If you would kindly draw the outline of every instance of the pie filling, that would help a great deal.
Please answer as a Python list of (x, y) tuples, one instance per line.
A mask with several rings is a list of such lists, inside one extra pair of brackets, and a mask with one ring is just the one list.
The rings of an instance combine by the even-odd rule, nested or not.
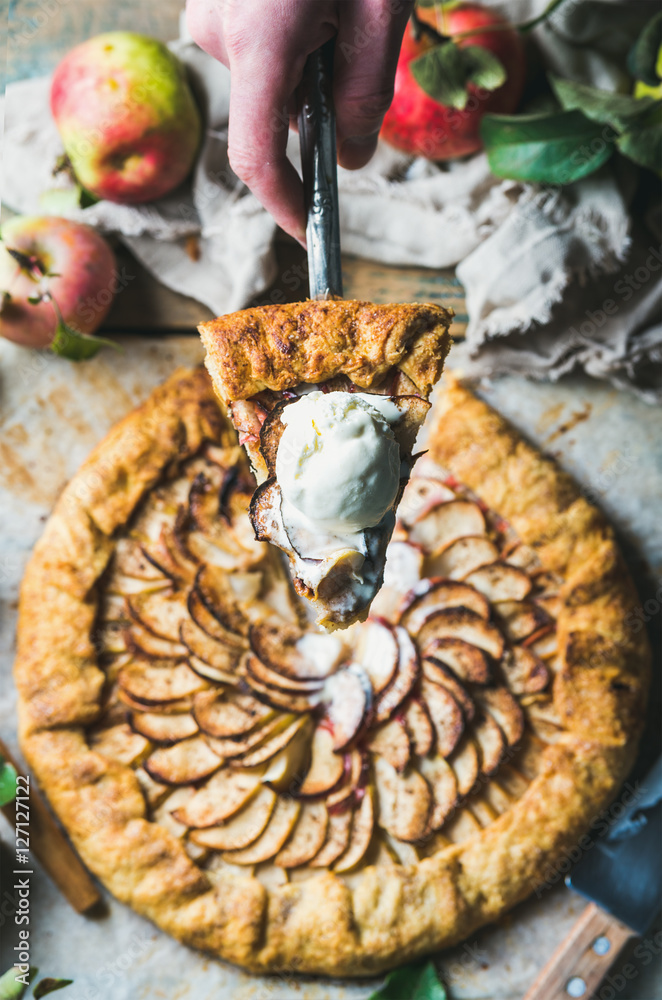
[[(560, 581), (542, 570), (533, 551), (518, 541), (509, 526), (427, 457), (417, 461), (399, 505), (392, 539), (389, 524), (369, 527), (353, 574), (377, 589), (382, 573), (370, 580), (364, 567), (386, 555), (385, 581), (373, 603), (369, 620), (326, 634), (308, 625), (274, 548), (255, 539), (249, 509), (255, 521), (254, 485), (242, 449), (208, 445), (152, 489), (117, 542), (115, 556), (100, 583), (100, 607), (95, 638), (107, 680), (101, 717), (87, 735), (95, 750), (132, 767), (143, 790), (150, 819), (171, 831), (212, 880), (253, 873), (268, 887), (331, 870), (349, 882), (368, 865), (407, 865), (476, 834), (519, 799), (539, 770), (543, 749), (562, 734), (549, 689), (558, 661), (555, 624)], [(275, 543), (290, 541), (282, 504), (272, 503), (269, 530)], [(269, 447), (262, 452), (267, 474), (257, 497), (268, 491)], [(318, 595), (333, 576), (333, 566), (316, 581)]]
[(289, 556), (295, 590), (314, 605), (318, 623), (329, 629), (346, 626), (367, 615), (370, 605), (382, 582), (386, 547), (395, 527), (394, 510), (410, 474), (413, 443), (430, 405), (413, 391), (414, 385), (400, 372), (384, 392), (365, 393), (342, 376), (323, 386), (302, 386), (275, 403), (268, 393), (229, 407), (260, 484), (251, 506), (251, 518), (257, 538), (274, 544)]

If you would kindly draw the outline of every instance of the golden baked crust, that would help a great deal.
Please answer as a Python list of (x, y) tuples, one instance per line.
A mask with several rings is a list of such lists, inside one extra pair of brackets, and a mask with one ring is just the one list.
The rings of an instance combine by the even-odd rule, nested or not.
[(448, 330), (453, 313), (439, 306), (406, 304), (382, 305), (353, 300), (330, 300), (294, 303), (253, 308), (218, 318), (198, 327), (207, 352), (206, 363), (219, 398), (226, 402), (248, 398), (265, 389), (282, 390), (304, 383), (319, 383), (341, 374), (348, 376), (356, 385), (366, 389), (379, 385), (390, 369), (396, 367), (412, 380), (420, 393), (426, 396), (439, 378), (450, 346)]
[(170, 468), (196, 454), (206, 440), (229, 448), (235, 438), (217, 406), (204, 371), (178, 372), (106, 437), (63, 492), (29, 563), (21, 591), (16, 678), (19, 694), (20, 741), (25, 756), (87, 865), (115, 895), (180, 940), (255, 971), (367, 976), (460, 940), (531, 893), (613, 797), (634, 759), (648, 683), (649, 653), (645, 638), (624, 628), (627, 611), (638, 601), (607, 522), (557, 467), (524, 442), (505, 421), (458, 383), (448, 385), (436, 410), (430, 443), (433, 458), (509, 522), (523, 542), (537, 553), (544, 570), (564, 577), (557, 604), (560, 648), (550, 701), (562, 727), (540, 753), (536, 774), (520, 798), (478, 832), (412, 864), (365, 868), (351, 881), (327, 870), (315, 878), (268, 888), (250, 874), (217, 883), (187, 855), (181, 839), (148, 818), (148, 807), (133, 769), (90, 747), (90, 729), (100, 717), (105, 679), (92, 642), (102, 579), (119, 535), (141, 500)]

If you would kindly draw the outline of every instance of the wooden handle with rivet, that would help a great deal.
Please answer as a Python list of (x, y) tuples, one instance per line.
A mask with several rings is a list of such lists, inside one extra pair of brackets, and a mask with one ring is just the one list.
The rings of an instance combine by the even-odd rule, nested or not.
[[(98, 903), (101, 896), (92, 878), (54, 819), (31, 780), (29, 796), (29, 852), (34, 855), (63, 895), (77, 912), (84, 913)], [(16, 804), (12, 802), (2, 807), (1, 811), (14, 830), (17, 818)], [(0, 755), (15, 767), (18, 774), (22, 774), (21, 770), (4, 743), (0, 739)]]
[(590, 903), (544, 967), (525, 996), (523, 1000), (566, 1000), (592, 996), (595, 992), (629, 939), (634, 936), (634, 932), (594, 903)]

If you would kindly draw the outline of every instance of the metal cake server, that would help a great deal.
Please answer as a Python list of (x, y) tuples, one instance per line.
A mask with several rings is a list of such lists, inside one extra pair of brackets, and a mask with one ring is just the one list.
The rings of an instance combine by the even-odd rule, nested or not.
[(342, 296), (342, 275), (340, 247), (335, 115), (332, 94), (333, 61), (335, 40), (331, 39), (307, 58), (301, 89), (302, 106), (298, 121), (307, 223), (307, 236), (310, 298), (321, 300)]
[(591, 901), (525, 996), (524, 1000), (566, 1000), (570, 998), (594, 997), (599, 986), (625, 945), (632, 937), (644, 935), (662, 906), (662, 759), (660, 757), (641, 782), (627, 783), (610, 809), (606, 810), (606, 819), (598, 817), (598, 832), (607, 827), (600, 839), (588, 834), (584, 847), (578, 842), (583, 855), (566, 879), (567, 885)]

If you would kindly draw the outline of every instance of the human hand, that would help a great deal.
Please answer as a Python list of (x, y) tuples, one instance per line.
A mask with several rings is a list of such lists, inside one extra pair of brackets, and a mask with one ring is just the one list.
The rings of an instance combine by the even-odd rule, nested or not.
[(187, 0), (187, 22), (193, 38), (205, 50), (231, 69), (231, 84), (229, 131), (229, 158), (232, 169), (243, 180), (283, 229), (305, 245), (305, 219), (302, 181), (286, 156), (288, 124), (296, 120), (296, 89), (301, 81), (306, 57), (335, 35), (334, 97), (337, 131), (338, 160), (342, 167), (356, 169), (367, 163), (375, 151), (380, 125), (392, 99), (395, 71), (402, 37), (414, 0)]

